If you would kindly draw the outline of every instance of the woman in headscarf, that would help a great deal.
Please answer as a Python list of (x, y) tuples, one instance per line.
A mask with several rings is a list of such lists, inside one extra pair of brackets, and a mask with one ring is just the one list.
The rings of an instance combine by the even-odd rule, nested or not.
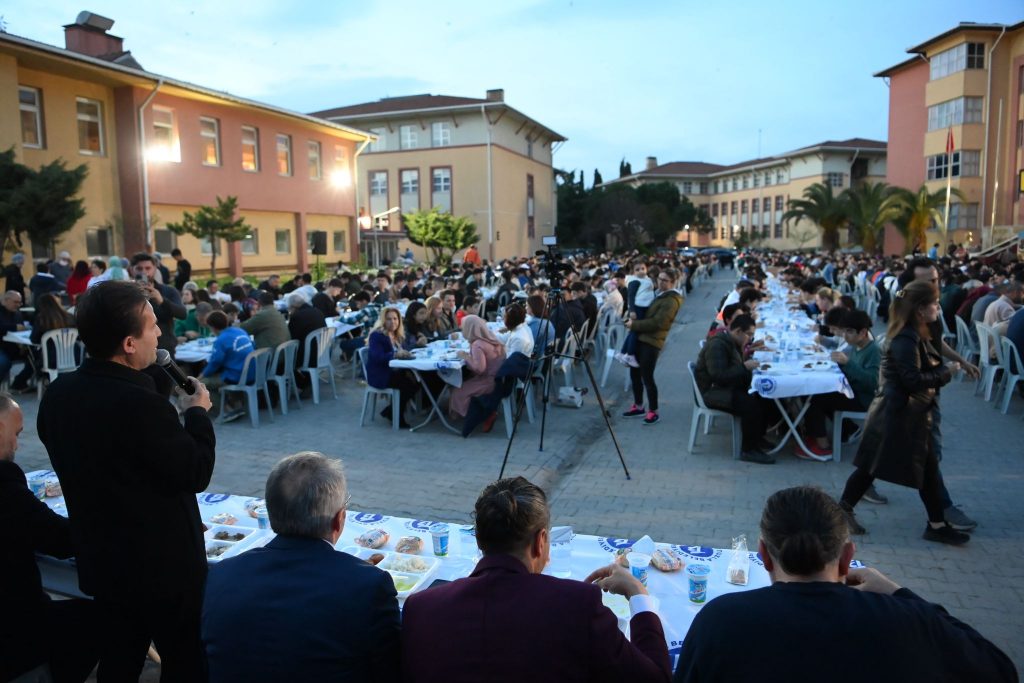
[(451, 389), (449, 409), (452, 417), (464, 417), (468, 410), (471, 397), (489, 394), (494, 390), (494, 378), (506, 356), (504, 345), (487, 326), (483, 319), (475, 315), (467, 315), (462, 322), (461, 331), (470, 346), (470, 352), (458, 352), (459, 357), (466, 362), (466, 368), (472, 375), (464, 378), (462, 386)]

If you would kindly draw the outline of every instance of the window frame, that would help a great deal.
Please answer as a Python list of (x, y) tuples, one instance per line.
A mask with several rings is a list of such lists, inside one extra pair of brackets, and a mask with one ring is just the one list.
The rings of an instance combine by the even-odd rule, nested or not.
[[(400, 195), (418, 195), (420, 190), (419, 175), (419, 168), (404, 168), (399, 170), (400, 190)], [(412, 177), (409, 188), (406, 187), (407, 184), (406, 175), (411, 173)]]
[[(181, 163), (181, 154), (177, 120), (174, 108), (154, 104), (151, 108), (151, 119), (150, 126), (153, 148), (157, 149), (164, 144), (159, 138), (166, 132), (167, 137), (166, 146), (166, 153), (159, 156), (158, 161)], [(169, 121), (161, 120), (164, 115), (168, 117)]]
[(309, 180), (315, 181), (319, 181), (323, 179), (323, 164), (322, 145), (319, 141), (313, 140), (307, 140), (307, 175)]
[[(389, 189), (388, 170), (374, 170), (369, 172), (369, 182), (368, 189), (370, 197), (379, 196), (387, 197)], [(378, 181), (381, 176), (383, 177), (383, 185)]]
[(415, 124), (399, 125), (399, 134), (400, 150), (411, 150), (418, 149), (418, 132)]
[[(103, 257), (107, 257), (114, 251), (113, 236), (113, 230), (108, 227), (98, 226), (86, 229), (86, 244), (87, 258)], [(93, 251), (90, 247), (90, 241), (99, 241), (101, 232), (103, 233), (108, 251)]]
[[(335, 254), (347, 254), (348, 252), (347, 245), (348, 247), (348, 231), (344, 229), (340, 230), (332, 230), (332, 249)], [(342, 248), (338, 249), (338, 237), (342, 236)]]
[[(78, 131), (78, 151), (80, 155), (100, 157), (106, 156), (104, 116), (104, 109), (102, 101), (84, 97), (76, 96), (76, 120)], [(98, 150), (83, 149), (82, 143), (81, 126), (82, 122), (91, 123), (95, 123), (97, 127)], [(95, 120), (88, 115), (83, 115), (78, 106), (83, 104), (96, 106)]]
[[(19, 113), (22, 147), (32, 149), (46, 149), (42, 89), (30, 86), (18, 85), (19, 104)], [(25, 141), (25, 135), (24, 120), (21, 114), (26, 112), (32, 113), (35, 124), (35, 132), (38, 142), (34, 144)], [(32, 105), (21, 101), (22, 92), (28, 92), (33, 94), (35, 101)]]
[[(251, 227), (251, 236), (239, 240), (241, 254), (247, 256), (254, 256), (259, 255), (259, 235), (257, 227)], [(251, 250), (246, 249), (246, 245), (251, 245)]]
[[(286, 229), (275, 229), (275, 255), (290, 255), (292, 252), (292, 230)], [(280, 239), (283, 234), (286, 238), (287, 249), (283, 251), (280, 248)]]
[[(203, 143), (201, 159), (201, 165), (209, 167), (220, 167), (222, 164), (222, 159), (220, 139), (220, 120), (214, 117), (199, 116), (199, 129), (200, 139)], [(208, 162), (207, 148), (208, 142), (212, 140), (216, 162), (212, 164)], [(212, 135), (203, 127), (208, 123), (213, 123), (213, 128)]]
[[(294, 171), (292, 137), (291, 135), (282, 133), (275, 133), (275, 160), (277, 167), (278, 176), (283, 177), (293, 177)], [(283, 173), (281, 169), (282, 155), (283, 150), (285, 155), (283, 160), (287, 167)], [(282, 142), (284, 146), (282, 150)]]
[[(452, 134), (451, 127), (447, 121), (436, 121), (431, 123), (431, 147), (444, 147), (451, 146), (452, 142)], [(442, 133), (438, 137), (438, 131)], [(441, 141), (439, 143), (439, 137)]]
[[(241, 164), (243, 172), (258, 173), (261, 171), (260, 151), (260, 142), (259, 127), (247, 125), (242, 125), (240, 129), (241, 131)], [(245, 159), (245, 151), (247, 147), (252, 147), (253, 155), (253, 167), (247, 169)], [(251, 131), (253, 139), (252, 142), (246, 142), (246, 133)]]

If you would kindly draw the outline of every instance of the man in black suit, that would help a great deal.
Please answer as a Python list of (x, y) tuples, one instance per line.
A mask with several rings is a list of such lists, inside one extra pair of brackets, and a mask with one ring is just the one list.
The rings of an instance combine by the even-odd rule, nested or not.
[(0, 564), (0, 666), (0, 680), (10, 680), (40, 666), (48, 666), (55, 681), (84, 681), (95, 666), (98, 655), (98, 643), (92, 601), (78, 599), (53, 601), (43, 590), (35, 552), (68, 559), (73, 553), (69, 521), (51, 510), (29, 490), (24, 471), (13, 461), (23, 423), (22, 411), (9, 395), (0, 393), (0, 547), (4, 548), (5, 558)]
[[(131, 260), (132, 272), (136, 280), (141, 283), (156, 315), (160, 333), (158, 348), (167, 350), (173, 358), (178, 339), (174, 332), (175, 320), (184, 320), (187, 316), (187, 310), (182, 303), (180, 292), (171, 285), (162, 284), (157, 281), (157, 263), (151, 253), (141, 252), (134, 255)], [(156, 385), (158, 393), (166, 397), (170, 396), (173, 386), (165, 372), (154, 366), (146, 371)]]
[(337, 304), (343, 290), (341, 281), (336, 278), (332, 278), (327, 284), (324, 290), (314, 295), (311, 301), (311, 305), (321, 311), (325, 317), (334, 317), (338, 316), (338, 311)]
[(191, 274), (192, 268), (190, 262), (184, 258), (180, 249), (174, 248), (171, 252), (171, 256), (175, 260), (177, 265), (174, 280), (174, 286), (179, 292), (183, 290), (184, 286), (191, 278)]
[[(759, 553), (772, 580), (771, 587), (721, 595), (700, 609), (685, 638), (674, 680), (678, 683), (694, 681), (983, 681), (1018, 681), (1012, 660), (972, 628), (873, 569), (850, 569), (855, 548), (849, 537), (847, 518), (838, 503), (818, 488), (803, 486), (782, 490), (769, 497), (762, 514)], [(727, 644), (742, 642), (742, 655)]]
[(94, 596), (103, 635), (98, 680), (137, 680), (151, 640), (161, 656), (163, 680), (204, 681), (205, 670), (199, 633), (199, 615), (207, 565), (201, 520), (195, 495), (208, 486), (215, 462), (215, 434), (207, 412), (211, 407), (208, 390), (194, 378), (195, 394), (181, 396), (184, 427), (174, 406), (156, 391), (151, 377), (142, 371), (155, 363), (160, 329), (146, 289), (134, 282), (105, 281), (90, 289), (77, 301), (76, 324), (88, 354), (78, 371), (60, 376), (48, 389), (39, 407), (37, 430), (63, 487), (82, 592)]
[(271, 526), (277, 536), (265, 546), (223, 561), (210, 570), (203, 604), (202, 635), (208, 659), (211, 683), (263, 681), (267, 683), (300, 681), (369, 682), (398, 680), (400, 618), (395, 587), (389, 575), (364, 561), (333, 549), (344, 527), (349, 496), (341, 462), (313, 452), (302, 452), (282, 459), (269, 474), (265, 492)]
[[(293, 293), (288, 296), (289, 319), (288, 326), (292, 339), (300, 341), (296, 356), (296, 368), (301, 366), (305, 358), (305, 339), (311, 331), (326, 327), (326, 320), (323, 312), (309, 304), (303, 295), (298, 293)], [(296, 382), (303, 389), (309, 385), (309, 376), (305, 373), (296, 372)], [(311, 354), (317, 354), (317, 345), (315, 341), (310, 347)]]

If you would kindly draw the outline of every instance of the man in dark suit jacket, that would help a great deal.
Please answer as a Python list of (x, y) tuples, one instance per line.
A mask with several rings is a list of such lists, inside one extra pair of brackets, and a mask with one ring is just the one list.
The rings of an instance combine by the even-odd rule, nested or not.
[(175, 260), (177, 265), (173, 285), (178, 291), (182, 291), (185, 285), (191, 278), (191, 274), (192, 268), (190, 262), (184, 258), (180, 249), (174, 248), (171, 252), (171, 257)]
[(899, 587), (875, 569), (850, 569), (855, 548), (849, 537), (846, 516), (838, 503), (818, 488), (803, 486), (778, 491), (768, 499), (762, 517), (759, 551), (773, 584), (767, 588), (721, 595), (704, 606), (696, 616), (684, 640), (674, 682), (679, 683), (705, 681), (827, 681), (845, 682), (964, 681), (1018, 681), (1014, 665), (1002, 651), (967, 625), (948, 614), (942, 607), (925, 601), (906, 588)]
[[(288, 326), (292, 339), (298, 340), (300, 344), (296, 356), (296, 367), (301, 366), (305, 357), (305, 339), (311, 331), (326, 327), (326, 320), (323, 313), (309, 304), (301, 294), (294, 293), (289, 296), (288, 302), (289, 306), (289, 315)], [(297, 378), (303, 386), (309, 385), (308, 375), (297, 373)], [(311, 347), (311, 353), (317, 353), (315, 341)]]
[(156, 392), (154, 382), (142, 371), (155, 362), (160, 330), (146, 292), (138, 283), (106, 281), (88, 290), (78, 301), (75, 321), (88, 355), (78, 371), (63, 375), (50, 385), (39, 407), (36, 429), (62, 485), (69, 515), (81, 591), (95, 597), (103, 635), (99, 680), (133, 680), (138, 678), (151, 640), (160, 652), (164, 679), (202, 681), (205, 677), (199, 633), (199, 613), (207, 563), (196, 495), (208, 486), (215, 462), (215, 435), (207, 412), (211, 407), (208, 390), (197, 381), (195, 394), (181, 396), (184, 427), (173, 404)]
[(22, 411), (9, 395), (0, 393), (0, 547), (4, 548), (5, 558), (0, 564), (0, 667), (0, 680), (8, 681), (41, 665), (47, 665), (55, 681), (84, 681), (95, 666), (98, 655), (98, 641), (92, 602), (80, 599), (52, 601), (43, 590), (35, 552), (64, 559), (73, 554), (69, 521), (55, 513), (29, 491), (24, 471), (13, 461), (23, 423)]
[[(566, 682), (585, 681), (669, 681), (671, 671), (664, 631), (642, 584), (617, 564), (597, 570), (583, 582), (541, 575), (548, 559), (550, 514), (543, 491), (522, 477), (500, 480), (486, 487), (475, 504), (476, 542), (485, 555), (469, 577), (409, 596), (403, 612), (402, 651), (403, 680), (412, 682), (497, 681)], [(601, 589), (630, 598), (632, 643), (619, 631), (616, 616), (602, 604)]]
[(398, 680), (399, 614), (395, 585), (389, 575), (364, 561), (333, 549), (345, 525), (348, 494), (340, 461), (306, 451), (287, 457), (277, 464), (268, 477), (265, 494), (271, 525), (277, 536), (265, 546), (222, 561), (210, 570), (203, 608), (203, 639), (207, 654), (211, 683), (261, 681), (265, 683), (311, 681), (367, 683)]

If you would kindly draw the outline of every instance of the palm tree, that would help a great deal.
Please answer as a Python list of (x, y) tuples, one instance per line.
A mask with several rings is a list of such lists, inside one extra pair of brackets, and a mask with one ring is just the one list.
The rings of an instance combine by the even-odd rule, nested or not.
[(848, 222), (848, 199), (842, 194), (836, 196), (833, 192), (831, 185), (815, 182), (803, 191), (803, 199), (788, 201), (789, 209), (782, 215), (783, 222), (806, 220), (817, 224), (822, 234), (822, 243), (825, 248), (831, 250), (837, 249), (839, 245), (839, 231)]
[(886, 224), (897, 220), (904, 212), (898, 188), (890, 186), (883, 182), (873, 183), (867, 181), (842, 192), (848, 203), (849, 221), (858, 236), (860, 243), (867, 252), (875, 252), (880, 248), (879, 239)]
[[(943, 189), (930, 193), (926, 185), (922, 184), (916, 193), (905, 189), (897, 189), (898, 204), (901, 208), (901, 213), (893, 222), (905, 239), (905, 252), (910, 253), (916, 246), (923, 250), (927, 247), (926, 231), (933, 225), (945, 235), (946, 229), (944, 218), (944, 210), (946, 199), (946, 193)], [(965, 200), (965, 195), (959, 190), (953, 187), (951, 194), (961, 200)]]

